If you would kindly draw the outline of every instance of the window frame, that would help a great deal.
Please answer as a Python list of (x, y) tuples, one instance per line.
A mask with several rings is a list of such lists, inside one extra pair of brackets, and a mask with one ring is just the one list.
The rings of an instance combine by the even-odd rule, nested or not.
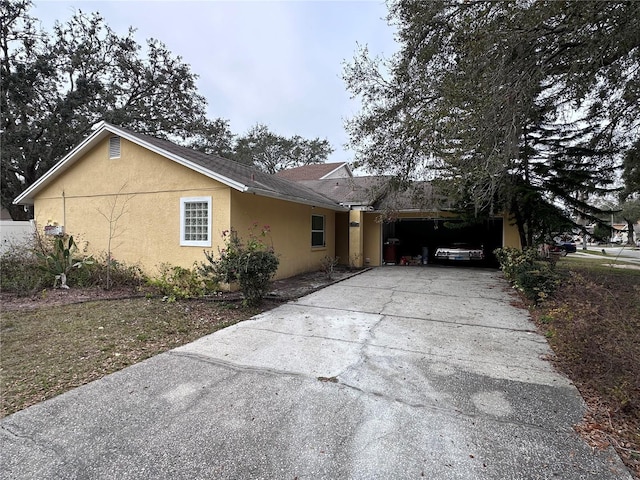
[[(212, 243), (212, 200), (210, 196), (203, 196), (199, 197), (180, 197), (180, 246), (211, 247)], [(186, 205), (191, 203), (207, 203), (207, 220), (206, 224), (207, 228), (207, 240), (185, 240), (186, 230)]]
[[(319, 214), (311, 214), (311, 248), (318, 249), (322, 248), (326, 248), (326, 216)], [(314, 229), (314, 217), (318, 217), (322, 219), (322, 230)], [(314, 234), (318, 233), (322, 233), (322, 244), (314, 244)]]

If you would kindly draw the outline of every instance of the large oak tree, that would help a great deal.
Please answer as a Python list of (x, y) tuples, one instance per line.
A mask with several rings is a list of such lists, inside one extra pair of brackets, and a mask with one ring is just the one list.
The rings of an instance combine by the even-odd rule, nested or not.
[(297, 136), (286, 138), (269, 131), (266, 126), (257, 126), (245, 135), (237, 137), (232, 133), (227, 120), (206, 118), (206, 102), (196, 89), (197, 77), (179, 56), (174, 56), (159, 40), (149, 39), (143, 47), (135, 41), (133, 28), (125, 36), (115, 33), (97, 13), (87, 14), (79, 11), (65, 22), (56, 22), (52, 32), (41, 31), (38, 20), (30, 15), (31, 2), (27, 0), (0, 0), (0, 72), (1, 192), (2, 206), (9, 210), (14, 220), (27, 219), (31, 214), (12, 204), (13, 200), (89, 134), (93, 125), (101, 120), (139, 132), (171, 140), (206, 153), (228, 157), (273, 173), (278, 169), (324, 161), (333, 150), (326, 140), (307, 140)]
[(286, 137), (272, 132), (266, 125), (256, 124), (243, 135), (238, 137), (235, 142), (231, 158), (241, 163), (258, 168), (268, 173), (273, 174), (280, 170), (316, 163), (323, 163), (334, 150), (326, 139), (315, 138), (311, 140), (305, 139), (297, 135)]
[(362, 112), (346, 124), (358, 163), (374, 173), (391, 173), (402, 180), (395, 184), (406, 184), (408, 180), (428, 178), (462, 210), (478, 217), (508, 211), (515, 216), (523, 245), (533, 244), (539, 237), (578, 219), (596, 219), (597, 209), (590, 203), (593, 196), (611, 191), (624, 154), (638, 137), (639, 115), (640, 2), (488, 2), (444, 0), (427, 2), (403, 0), (390, 3), (390, 21), (397, 26), (400, 52), (388, 61), (372, 58), (364, 48), (345, 70), (345, 80), (352, 94), (362, 99)]
[(51, 35), (39, 29), (37, 21), (29, 15), (30, 1), (1, 0), (0, 71), (2, 79), (0, 100), (2, 143), (2, 205), (9, 209), (14, 219), (27, 218), (28, 213), (11, 203), (15, 197), (38, 178), (88, 134), (93, 124), (101, 120), (161, 137), (187, 138), (210, 122), (205, 117), (205, 99), (196, 92), (196, 77), (180, 57), (173, 56), (160, 41), (149, 39), (144, 48), (133, 39), (133, 29), (121, 37), (107, 26), (98, 14), (86, 15), (79, 11), (64, 23), (57, 22)]

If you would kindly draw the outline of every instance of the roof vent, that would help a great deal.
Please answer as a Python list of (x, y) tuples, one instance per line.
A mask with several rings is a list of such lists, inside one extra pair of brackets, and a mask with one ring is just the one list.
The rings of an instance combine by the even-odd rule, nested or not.
[(120, 137), (116, 136), (114, 136), (109, 138), (109, 158), (111, 159), (120, 158), (121, 150), (121, 146)]

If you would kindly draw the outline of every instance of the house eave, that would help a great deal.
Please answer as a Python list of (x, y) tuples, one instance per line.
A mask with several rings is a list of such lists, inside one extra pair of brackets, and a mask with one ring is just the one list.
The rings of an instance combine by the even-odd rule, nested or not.
[(247, 191), (248, 187), (243, 184), (205, 168), (178, 155), (176, 155), (154, 145), (126, 132), (124, 132), (115, 127), (109, 125), (111, 131), (124, 138), (157, 154), (169, 159), (194, 171), (242, 192)]
[(247, 187), (244, 193), (248, 193), (271, 198), (277, 199), (320, 208), (324, 208), (336, 211), (347, 211), (350, 209), (340, 205), (323, 202), (315, 202), (304, 198), (288, 196), (274, 192), (255, 188)]
[(184, 158), (166, 151), (103, 121), (98, 124), (93, 132), (57, 163), (44, 175), (15, 199), (12, 203), (18, 205), (33, 205), (35, 196), (41, 189), (81, 158), (84, 153), (109, 135), (117, 135), (131, 142), (210, 178), (242, 192), (247, 191), (248, 186), (200, 166)]
[(101, 137), (104, 131), (104, 122), (101, 122), (96, 130), (51, 168), (48, 172), (35, 182), (14, 200), (12, 203), (16, 205), (33, 205), (35, 194), (43, 187), (74, 163), (74, 162), (86, 148), (90, 148), (98, 141), (98, 137)]

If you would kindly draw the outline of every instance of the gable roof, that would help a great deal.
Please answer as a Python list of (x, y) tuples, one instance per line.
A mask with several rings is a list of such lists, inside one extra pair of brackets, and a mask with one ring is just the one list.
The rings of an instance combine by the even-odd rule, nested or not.
[(89, 150), (108, 137), (116, 135), (208, 177), (220, 182), (238, 191), (336, 210), (347, 210), (325, 196), (305, 186), (286, 179), (277, 177), (228, 159), (204, 153), (147, 135), (137, 133), (124, 128), (101, 122), (93, 133), (77, 146), (23, 193), (14, 200), (13, 204), (32, 204), (37, 193), (75, 163)]
[(335, 162), (333, 163), (327, 163), (311, 164), (280, 171), (276, 173), (276, 176), (294, 181), (317, 180), (321, 180), (326, 178), (333, 173), (344, 167), (347, 172), (349, 177), (353, 176), (347, 162)]
[(384, 176), (364, 176), (356, 177), (301, 181), (300, 183), (330, 198), (341, 205), (348, 206), (370, 207), (374, 210), (380, 211), (389, 210), (403, 211), (432, 210), (436, 211), (451, 209), (452, 206), (447, 198), (435, 192), (431, 183), (423, 181), (415, 182), (405, 190), (396, 191), (391, 188), (389, 182), (392, 177)]

